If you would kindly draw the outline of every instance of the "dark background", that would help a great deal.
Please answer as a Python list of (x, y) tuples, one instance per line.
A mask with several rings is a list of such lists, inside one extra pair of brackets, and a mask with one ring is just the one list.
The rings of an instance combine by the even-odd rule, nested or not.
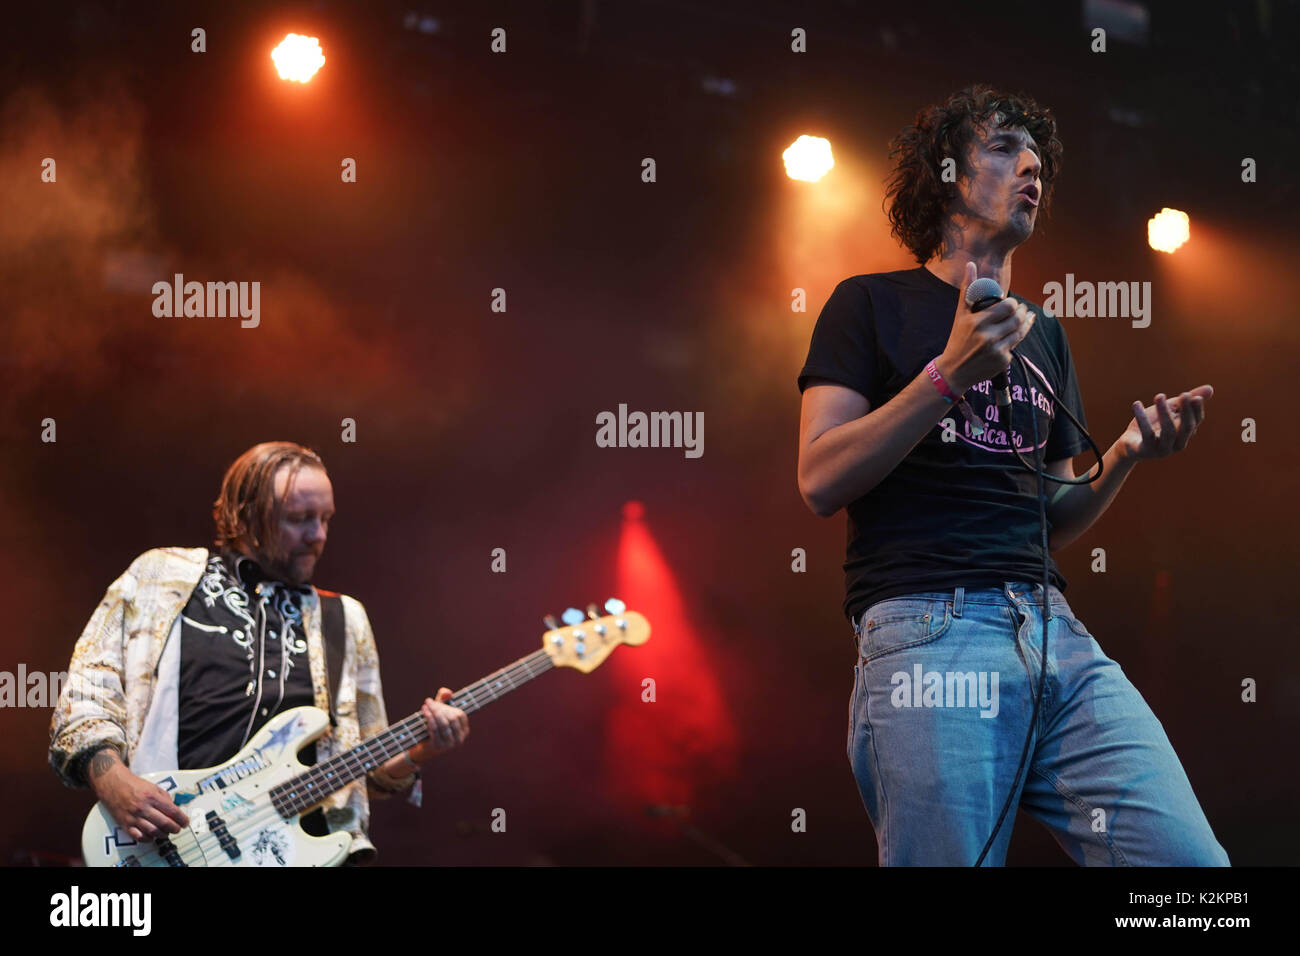
[[(210, 507), (226, 465), (254, 442), (284, 438), (315, 446), (331, 472), (338, 512), (315, 582), (364, 601), (379, 643), (390, 717), (404, 716), (441, 683), (456, 689), (538, 647), (542, 614), (618, 594), (657, 623), (649, 646), (622, 650), (594, 675), (552, 674), (472, 717), (468, 745), (430, 765), (423, 807), (374, 803), (373, 836), (387, 864), (717, 864), (730, 852), (756, 864), (874, 864), (875, 842), (844, 753), (853, 635), (841, 612), (844, 517), (815, 518), (796, 491), (797, 375), (819, 307), (840, 278), (915, 264), (890, 237), (881, 208), (889, 138), (924, 106), (973, 81), (1026, 92), (1055, 111), (1066, 150), (1051, 217), (1016, 257), (1014, 286), (1032, 299), (1048, 280), (1152, 281), (1153, 321), (1065, 318), (1093, 436), (1104, 451), (1127, 425), (1132, 401), (1212, 383), (1207, 420), (1184, 453), (1139, 465), (1106, 515), (1058, 558), (1073, 608), (1160, 716), (1219, 839), (1236, 865), (1297, 862), (1293, 750), (1296, 729), (1294, 437), (1288, 434), (1296, 343), (1297, 3), (1149, 4), (1146, 36), (1093, 54), (1082, 3), (592, 3), (34, 4), (5, 31), (0, 115), (2, 436), (0, 581), (7, 614), (0, 669), (60, 671), (105, 588), (143, 549), (209, 543)], [(65, 790), (45, 764), (49, 709), (0, 710), (2, 862), (75, 858), (90, 793)], [(261, 327), (243, 330), (236, 319), (155, 319), (150, 285), (177, 272), (199, 281), (261, 281)], [(597, 448), (594, 416), (618, 408), (705, 412), (705, 451)], [(267, 54), (287, 31), (320, 36), (328, 62), (306, 87), (277, 80)], [(817, 185), (786, 179), (780, 153), (802, 132), (830, 138), (838, 165)], [(1146, 247), (1145, 221), (1166, 205), (1191, 215), (1192, 241), (1171, 258)], [(1021, 817), (1008, 863), (1071, 865), (1044, 829)], [(697, 837), (646, 805), (686, 806)], [(642, 677), (660, 677), (658, 703), (639, 703)], [(791, 28), (808, 30), (808, 53), (790, 53)], [(339, 182), (342, 157), (357, 159), (358, 183)], [(495, 807), (508, 811), (507, 834), (486, 831)], [(44, 156), (58, 160), (58, 183), (39, 182)], [(490, 53), (490, 30), (506, 28), (508, 53)], [(207, 30), (207, 53), (190, 53), (191, 28)], [(1245, 677), (1259, 681), (1259, 703), (1240, 702)], [(807, 549), (808, 573), (791, 572), (791, 549)], [(489, 572), (495, 547), (507, 549), (507, 574)], [(1245, 156), (1258, 161), (1258, 183), (1240, 182)], [(357, 420), (357, 443), (340, 441), (342, 418)], [(791, 289), (807, 290), (808, 311), (791, 312)], [(656, 158), (658, 182), (640, 181), (645, 156)], [(790, 831), (794, 807), (808, 812), (807, 833)], [(495, 287), (508, 293), (506, 314), (488, 308)], [(1107, 572), (1090, 572), (1092, 549), (1105, 548)], [(1258, 422), (1258, 442), (1242, 443), (1243, 418)], [(40, 441), (44, 418), (57, 420), (57, 443)], [(626, 502), (643, 502), (644, 520), (625, 519)]]

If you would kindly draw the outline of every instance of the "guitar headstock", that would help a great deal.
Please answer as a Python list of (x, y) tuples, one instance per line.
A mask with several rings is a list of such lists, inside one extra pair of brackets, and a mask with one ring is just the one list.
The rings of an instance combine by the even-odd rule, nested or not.
[(543, 646), (555, 666), (573, 667), (588, 674), (603, 662), (619, 644), (638, 645), (648, 640), (651, 631), (649, 623), (642, 615), (634, 611), (627, 611), (624, 603), (612, 597), (605, 605), (606, 614), (602, 616), (594, 604), (588, 605), (586, 614), (572, 607), (563, 613), (563, 626), (549, 615), (545, 619), (548, 629), (543, 636)]

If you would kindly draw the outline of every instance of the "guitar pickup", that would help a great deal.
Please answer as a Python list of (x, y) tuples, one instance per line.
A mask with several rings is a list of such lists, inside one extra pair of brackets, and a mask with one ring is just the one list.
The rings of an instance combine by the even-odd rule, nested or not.
[(187, 865), (181, 858), (178, 850), (168, 837), (165, 836), (157, 838), (154, 842), (160, 854), (167, 864), (172, 867), (186, 867)]
[(208, 811), (205, 817), (209, 830), (217, 837), (221, 849), (233, 860), (238, 860), (240, 852), (237, 842), (229, 832), (227, 826), (216, 811)]

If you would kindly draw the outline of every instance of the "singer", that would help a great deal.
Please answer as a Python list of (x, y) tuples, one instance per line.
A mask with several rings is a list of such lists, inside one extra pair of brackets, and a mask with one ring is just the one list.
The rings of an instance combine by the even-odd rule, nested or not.
[[(1229, 865), (1163, 728), (1141, 695), (1073, 612), (1063, 593), (1068, 584), (1042, 546), (1038, 478), (1019, 457), (1057, 478), (1075, 479), (1072, 462), (1090, 443), (1063, 411), (1068, 408), (1086, 431), (1082, 397), (1064, 327), (1021, 293), (967, 305), (967, 286), (983, 277), (1010, 291), (1013, 253), (1032, 235), (1040, 211), (1046, 213), (1064, 152), (1052, 113), (1028, 98), (977, 84), (922, 112), (891, 143), (895, 167), (886, 193), (893, 233), (921, 265), (913, 269), (853, 276), (837, 284), (819, 316), (798, 382), (802, 395), (797, 484), (805, 503), (820, 517), (847, 510), (845, 613), (854, 630), (856, 658), (848, 727), (847, 754), (878, 843), (880, 865), (1003, 865), (1018, 806), (1046, 826), (1063, 850), (1080, 865)], [(1102, 456), (1102, 475), (1089, 484), (1044, 483), (1049, 552), (1065, 547), (1098, 520), (1137, 463), (1183, 450), (1202, 421), (1213, 389), (1207, 384), (1146, 406), (1133, 402), (1134, 420)], [(1046, 681), (1041, 688), (1043, 585), (1049, 575)], [(995, 394), (1010, 365), (1009, 406), (1000, 408)]]

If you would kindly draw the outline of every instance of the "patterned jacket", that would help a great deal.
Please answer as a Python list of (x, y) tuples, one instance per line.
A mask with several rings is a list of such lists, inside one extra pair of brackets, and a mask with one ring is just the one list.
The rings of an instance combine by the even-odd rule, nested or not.
[[(66, 680), (51, 721), (50, 763), (66, 786), (87, 786), (80, 776), (81, 757), (102, 744), (111, 744), (135, 774), (178, 769), (177, 741), (180, 652), (180, 614), (203, 575), (209, 553), (206, 548), (156, 548), (141, 554), (109, 588), (76, 644)], [(358, 600), (343, 594), (346, 646), (336, 708), (337, 724), (316, 741), (318, 762), (349, 749), (388, 727), (380, 679), (377, 651), (366, 611)], [(416, 777), (392, 778), (378, 770), (331, 795), (323, 804), (330, 832), (346, 830), (353, 836), (349, 862), (371, 863), (378, 853), (368, 838), (369, 812), (368, 794), (382, 797), (409, 787)], [(329, 711), (329, 697), (319, 595), (314, 588), (303, 600), (303, 627), (306, 637), (316, 707)]]

